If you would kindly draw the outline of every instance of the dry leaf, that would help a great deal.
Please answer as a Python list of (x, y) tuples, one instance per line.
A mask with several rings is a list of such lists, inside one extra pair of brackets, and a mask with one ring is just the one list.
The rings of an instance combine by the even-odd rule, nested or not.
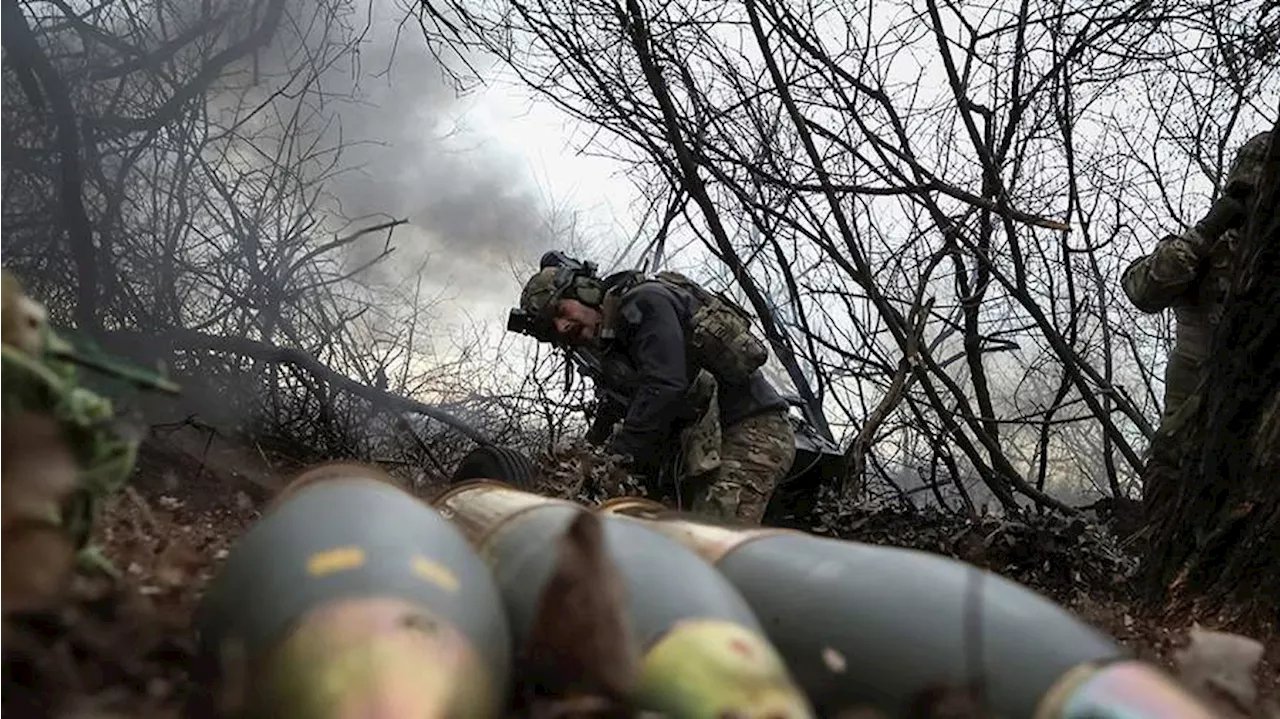
[(176, 538), (167, 545), (157, 559), (155, 574), (156, 581), (165, 587), (174, 588), (189, 584), (199, 572), (206, 560), (197, 551), (181, 538)]
[(625, 616), (625, 601), (622, 580), (607, 553), (601, 520), (596, 515), (583, 511), (570, 524), (559, 543), (557, 564), (541, 598), (531, 634), (528, 657), (530, 685), (554, 694), (564, 694), (572, 691), (614, 697), (624, 696), (634, 680), (636, 669)]
[(1202, 629), (1197, 624), (1190, 629), (1190, 642), (1187, 647), (1175, 653), (1175, 661), (1181, 678), (1191, 689), (1207, 699), (1226, 697), (1240, 709), (1248, 711), (1258, 699), (1255, 673), (1264, 652), (1264, 646), (1256, 640), (1239, 635)]
[(75, 552), (70, 542), (56, 525), (34, 520), (16, 520), (3, 529), (3, 561), (0, 571), (3, 611), (4, 615), (16, 611), (30, 611), (46, 608), (65, 588), (74, 564)]

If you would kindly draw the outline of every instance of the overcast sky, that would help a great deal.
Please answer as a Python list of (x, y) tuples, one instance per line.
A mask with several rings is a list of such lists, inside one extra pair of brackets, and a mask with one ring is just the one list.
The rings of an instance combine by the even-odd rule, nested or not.
[[(617, 162), (576, 154), (589, 132), (546, 101), (539, 100), (483, 58), (467, 58), (485, 76), (486, 85), (460, 93), (447, 81), (414, 22), (397, 27), (402, 16), (391, 0), (373, 0), (373, 15), (356, 63), (339, 63), (326, 72), (326, 85), (335, 88), (357, 82), (362, 102), (335, 104), (341, 123), (345, 165), (360, 167), (327, 184), (346, 218), (388, 216), (409, 220), (409, 226), (396, 229), (394, 256), (367, 274), (366, 281), (398, 281), (423, 270), (425, 296), (443, 295), (450, 300), (438, 306), (444, 320), (502, 326), (506, 309), (518, 297), (519, 284), (512, 271), (513, 264), (533, 265), (541, 253), (557, 244), (555, 226), (567, 225), (572, 215), (577, 232), (599, 247), (619, 247), (632, 232), (629, 204), (634, 195)], [(370, 237), (352, 263), (382, 246), (383, 237)]]

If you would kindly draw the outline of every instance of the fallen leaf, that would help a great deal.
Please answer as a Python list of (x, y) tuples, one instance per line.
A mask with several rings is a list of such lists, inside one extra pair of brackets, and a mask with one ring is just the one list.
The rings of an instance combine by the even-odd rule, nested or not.
[(182, 586), (190, 583), (206, 560), (193, 548), (188, 544), (180, 539), (175, 539), (162, 551), (157, 559), (156, 568), (154, 573), (157, 581), (162, 585), (172, 588)]

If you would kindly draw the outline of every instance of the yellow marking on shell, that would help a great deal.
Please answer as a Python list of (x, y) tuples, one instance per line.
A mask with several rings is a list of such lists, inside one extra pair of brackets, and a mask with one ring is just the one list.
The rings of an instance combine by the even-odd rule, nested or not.
[(699, 719), (714, 719), (729, 715), (751, 719), (811, 719), (815, 716), (807, 698), (795, 683), (781, 657), (770, 643), (755, 631), (732, 622), (715, 619), (693, 619), (676, 623), (648, 649), (643, 658), (633, 698), (639, 707), (667, 715)]
[(460, 586), (460, 582), (456, 575), (446, 567), (421, 555), (415, 555), (411, 561), (412, 572), (420, 578), (430, 582), (449, 592), (456, 592)]
[(347, 546), (321, 551), (310, 556), (307, 561), (307, 572), (312, 576), (320, 577), (334, 573), (354, 569), (363, 565), (366, 560), (366, 554), (362, 548), (354, 546)]

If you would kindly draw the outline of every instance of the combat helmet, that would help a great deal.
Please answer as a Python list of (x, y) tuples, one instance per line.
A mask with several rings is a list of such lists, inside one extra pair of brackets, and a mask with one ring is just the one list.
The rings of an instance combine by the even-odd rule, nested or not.
[(1256, 189), (1260, 183), (1264, 164), (1271, 141), (1272, 132), (1265, 131), (1252, 137), (1239, 148), (1228, 172), (1226, 180), (1225, 194), (1237, 197), (1243, 197)]
[(543, 255), (540, 261), (540, 270), (525, 283), (520, 296), (520, 308), (531, 315), (545, 317), (559, 299), (574, 299), (593, 307), (600, 307), (605, 295), (604, 283), (596, 276), (596, 269), (593, 263), (574, 260), (557, 251), (552, 251)]

